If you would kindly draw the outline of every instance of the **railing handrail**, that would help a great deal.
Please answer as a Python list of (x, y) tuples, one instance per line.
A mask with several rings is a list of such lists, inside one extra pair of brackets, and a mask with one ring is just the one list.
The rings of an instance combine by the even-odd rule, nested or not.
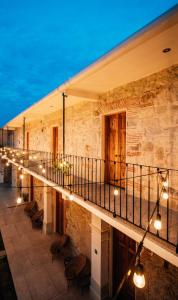
[[(58, 155), (62, 158), (68, 157), (69, 156), (74, 157), (91, 160), (94, 160), (106, 162), (115, 163), (129, 165), (141, 167), (150, 168), (162, 170), (169, 171), (174, 171), (178, 172), (178, 169), (171, 168), (158, 166), (148, 165), (131, 162), (126, 161), (126, 162), (110, 160), (102, 159), (104, 158), (88, 157), (79, 155), (71, 154), (67, 154), (57, 153), (56, 156), (58, 156)], [(52, 152), (40, 150), (31, 150), (19, 148), (9, 147), (1, 147), (4, 148), (8, 148), (20, 151), (30, 152), (37, 153), (44, 153), (53, 155), (54, 153)]]

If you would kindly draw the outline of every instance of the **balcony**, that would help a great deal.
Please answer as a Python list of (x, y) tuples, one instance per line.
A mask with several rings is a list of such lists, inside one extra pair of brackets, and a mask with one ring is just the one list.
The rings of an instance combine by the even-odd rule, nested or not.
[[(157, 239), (162, 240), (175, 247), (176, 247), (178, 234), (177, 227), (177, 217), (178, 213), (173, 204), (177, 196), (176, 184), (178, 177), (178, 170), (161, 168), (150, 166), (121, 162), (111, 161), (106, 161), (101, 159), (84, 157), (72, 155), (63, 155), (59, 154), (54, 157), (53, 153), (37, 151), (29, 151), (20, 149), (2, 148), (0, 154), (2, 159), (6, 164), (13, 163), (17, 165), (22, 170), (23, 168), (32, 172), (51, 182), (54, 187), (58, 186), (67, 191), (71, 199), (76, 196), (80, 196), (85, 201), (93, 204), (113, 214), (113, 218), (119, 217), (124, 220), (140, 229), (146, 230), (148, 227), (148, 232)], [(160, 231), (156, 230), (154, 225), (157, 214), (161, 215), (162, 226)]]

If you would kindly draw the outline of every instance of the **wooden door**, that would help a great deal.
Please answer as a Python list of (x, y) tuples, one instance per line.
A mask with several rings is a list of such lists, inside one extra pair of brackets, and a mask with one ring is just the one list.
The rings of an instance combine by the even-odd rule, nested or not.
[[(129, 267), (130, 263), (136, 252), (136, 242), (128, 237), (126, 235), (115, 229), (113, 229), (113, 295), (115, 294), (120, 283), (121, 282), (124, 275)], [(135, 288), (132, 277), (129, 278), (129, 279), (124, 285), (120, 295), (117, 299), (128, 300), (135, 300)]]
[(105, 177), (106, 181), (110, 183), (111, 184), (123, 187), (125, 187), (125, 183), (124, 180), (119, 181), (121, 180), (119, 179), (125, 178), (125, 173), (126, 151), (126, 114), (124, 111), (123, 113), (115, 114), (107, 116), (106, 115), (105, 122), (105, 150), (106, 168)]
[(56, 192), (56, 232), (60, 234), (63, 234), (64, 232), (64, 201), (62, 197), (62, 194), (60, 192)]
[(52, 144), (53, 150), (53, 154), (54, 160), (56, 158), (58, 151), (58, 127), (53, 127), (53, 146)]
[(25, 149), (29, 150), (29, 133), (28, 131), (26, 136), (27, 144), (27, 148)]

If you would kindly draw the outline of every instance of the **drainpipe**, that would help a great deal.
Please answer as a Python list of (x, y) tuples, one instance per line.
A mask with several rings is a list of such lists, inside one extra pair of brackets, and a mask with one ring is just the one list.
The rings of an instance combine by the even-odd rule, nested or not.
[(23, 150), (25, 150), (25, 129), (26, 123), (26, 119), (24, 116), (23, 121)]
[(65, 100), (67, 97), (68, 96), (64, 93), (62, 93), (63, 101), (63, 157), (65, 154)]

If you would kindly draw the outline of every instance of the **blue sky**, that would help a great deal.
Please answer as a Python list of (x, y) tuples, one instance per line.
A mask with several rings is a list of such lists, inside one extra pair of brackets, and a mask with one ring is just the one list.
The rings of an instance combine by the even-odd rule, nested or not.
[(63, 82), (71, 77), (129, 36), (176, 4), (178, 1), (168, 0), (134, 0), (130, 1), (110, 0), (41, 0), (0, 0), (0, 113), (0, 127), (9, 120), (29, 106), (44, 96)]

